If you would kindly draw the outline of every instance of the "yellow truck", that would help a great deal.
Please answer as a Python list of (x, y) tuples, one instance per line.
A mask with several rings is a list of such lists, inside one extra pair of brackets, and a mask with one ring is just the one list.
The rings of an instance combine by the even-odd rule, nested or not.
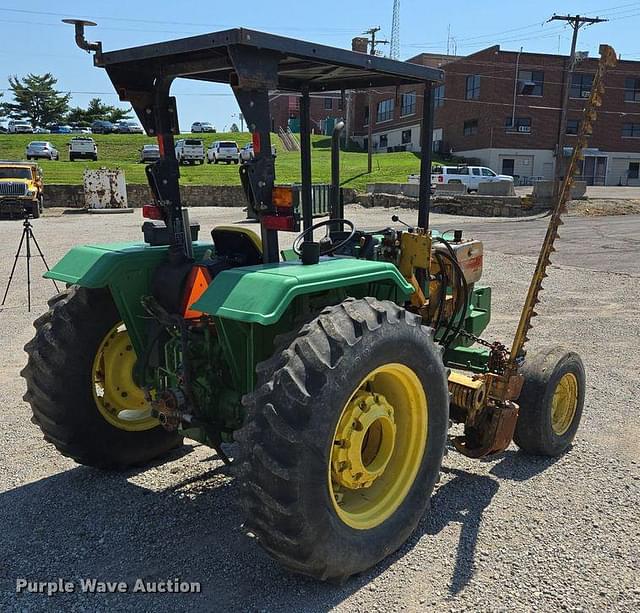
[(41, 168), (35, 162), (27, 162), (5, 161), (0, 160), (0, 214), (12, 213), (22, 215), (29, 212), (35, 219), (39, 217), (43, 209), (43, 184)]

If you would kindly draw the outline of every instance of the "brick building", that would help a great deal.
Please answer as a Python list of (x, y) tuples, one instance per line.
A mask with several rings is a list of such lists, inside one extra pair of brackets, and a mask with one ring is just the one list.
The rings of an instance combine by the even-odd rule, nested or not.
[[(340, 92), (324, 92), (320, 94), (310, 94), (310, 116), (313, 132), (321, 134), (330, 133), (333, 127), (333, 120), (344, 118), (346, 112), (343, 108), (343, 99)], [(287, 92), (274, 91), (270, 93), (269, 99), (271, 112), (272, 132), (278, 132), (281, 128), (286, 131), (288, 127), (294, 132), (299, 132), (300, 95)]]
[[(423, 54), (407, 61), (441, 67), (445, 73), (445, 82), (435, 90), (434, 115), (434, 150), (476, 161), (499, 172), (523, 178), (552, 178), (559, 135), (563, 84), (567, 72), (568, 56), (502, 51), (498, 45), (461, 58)], [(606, 76), (604, 98), (582, 167), (583, 178), (590, 184), (640, 185), (640, 62), (620, 61)], [(405, 86), (398, 88), (386, 88), (374, 93), (372, 133), (374, 151), (401, 150), (419, 150), (422, 97), (415, 87)], [(589, 93), (597, 59), (584, 57), (576, 65), (572, 77), (564, 155), (569, 155), (578, 130), (581, 111)], [(366, 94), (358, 94), (355, 99), (353, 138), (366, 147), (369, 116)]]

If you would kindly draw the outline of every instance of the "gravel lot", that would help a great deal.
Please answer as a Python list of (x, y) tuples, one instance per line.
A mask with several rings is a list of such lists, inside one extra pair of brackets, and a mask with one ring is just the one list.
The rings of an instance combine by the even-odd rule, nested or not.
[[(116, 475), (82, 467), (57, 454), (29, 421), (30, 409), (21, 399), (25, 387), (18, 373), (26, 360), (22, 348), (32, 334), (31, 322), (43, 309), (53, 287), (39, 277), (40, 264), (34, 259), (34, 311), (27, 313), (23, 260), (0, 320), (0, 402), (3, 418), (0, 453), (0, 611), (26, 610), (253, 611), (387, 611), (391, 610), (484, 611), (640, 611), (640, 419), (638, 415), (640, 347), (640, 274), (638, 270), (640, 216), (568, 219), (556, 256), (532, 338), (532, 347), (560, 342), (582, 354), (587, 369), (588, 387), (583, 425), (569, 454), (550, 460), (527, 458), (513, 447), (496, 459), (475, 462), (452, 452), (445, 458), (443, 477), (432, 499), (432, 507), (406, 546), (371, 571), (340, 586), (320, 584), (285, 573), (241, 532), (235, 486), (212, 451), (191, 442), (162, 465)], [(547, 220), (482, 220), (434, 215), (433, 225), (442, 229), (460, 227), (485, 240), (485, 281), (494, 288), (494, 319), (487, 334), (510, 340)], [(67, 215), (48, 210), (46, 217), (34, 222), (34, 232), (51, 264), (75, 243), (139, 239), (140, 214), (103, 216)], [(15, 593), (17, 577), (43, 581), (96, 579), (119, 581), (182, 579), (202, 583), (201, 594), (81, 594), (47, 595)], [(20, 221), (1, 221), (0, 226), (0, 282), (4, 288), (20, 235)], [(362, 227), (386, 226), (392, 212), (352, 207), (348, 215)], [(196, 215), (204, 229), (243, 217), (237, 209), (199, 209)], [(415, 212), (397, 211), (411, 222)]]

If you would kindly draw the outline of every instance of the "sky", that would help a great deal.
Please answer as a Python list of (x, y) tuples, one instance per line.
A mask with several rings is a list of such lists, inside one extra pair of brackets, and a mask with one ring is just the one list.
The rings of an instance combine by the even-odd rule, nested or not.
[[(88, 29), (88, 39), (101, 41), (106, 51), (242, 26), (343, 48), (350, 48), (351, 39), (373, 26), (381, 26), (380, 38), (390, 39), (393, 0), (324, 0), (317, 2), (306, 0), (249, 0), (228, 3), (185, 0), (166, 0), (117, 2), (86, 0), (31, 0), (27, 3), (14, 0), (0, 0), (0, 22), (3, 26), (0, 41), (0, 90), (9, 98), (7, 76), (51, 72), (57, 77), (59, 90), (72, 92), (72, 106), (85, 106), (90, 98), (98, 97), (110, 104), (118, 104), (118, 99), (104, 70), (93, 67), (90, 57), (75, 46), (72, 27), (59, 22), (64, 17), (88, 18), (98, 23), (98, 27)], [(580, 29), (578, 49), (596, 56), (600, 42), (611, 44), (624, 59), (640, 59), (640, 0), (560, 0), (550, 1), (458, 0), (454, 3), (426, 0), (400, 0), (400, 58), (406, 59), (421, 52), (454, 52), (465, 55), (498, 43), (502, 49), (552, 53), (568, 53), (572, 30), (560, 22), (544, 23), (555, 13), (606, 17), (611, 21)], [(193, 121), (211, 121), (221, 132), (237, 121), (238, 107), (228, 86), (177, 80), (171, 90), (177, 99), (181, 130), (186, 131)]]

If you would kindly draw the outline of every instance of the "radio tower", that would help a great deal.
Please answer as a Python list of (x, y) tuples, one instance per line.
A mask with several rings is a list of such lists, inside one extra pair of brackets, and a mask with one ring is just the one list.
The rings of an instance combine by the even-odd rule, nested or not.
[(400, 0), (394, 0), (393, 7), (392, 28), (390, 46), (390, 57), (393, 59), (400, 59)]

